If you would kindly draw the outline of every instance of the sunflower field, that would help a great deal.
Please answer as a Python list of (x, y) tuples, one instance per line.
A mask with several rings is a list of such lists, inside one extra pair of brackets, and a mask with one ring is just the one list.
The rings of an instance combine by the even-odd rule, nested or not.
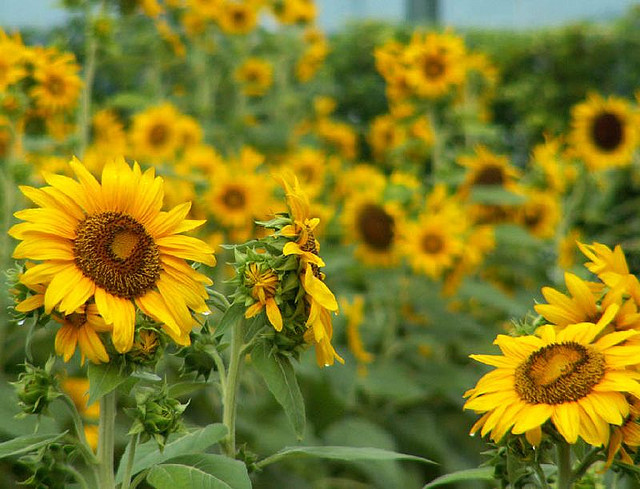
[(640, 130), (640, 8), (633, 8), (615, 21), (518, 32), (362, 21), (328, 34), (319, 28), (314, 0), (61, 0), (69, 16), (64, 26), (21, 32), (0, 28), (0, 487), (50, 489), (217, 489), (640, 488)]

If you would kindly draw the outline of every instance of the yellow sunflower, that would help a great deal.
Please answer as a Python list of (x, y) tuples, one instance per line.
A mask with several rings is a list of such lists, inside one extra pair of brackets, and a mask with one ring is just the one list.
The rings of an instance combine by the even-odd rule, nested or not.
[(279, 284), (279, 279), (275, 272), (271, 269), (265, 269), (255, 262), (249, 264), (245, 271), (244, 282), (247, 287), (251, 290), (251, 295), (255, 300), (254, 304), (247, 308), (245, 315), (246, 318), (254, 317), (264, 309), (269, 321), (277, 331), (281, 331), (283, 327), (283, 319), (275, 299), (276, 292)]
[(430, 33), (425, 35), (415, 34), (402, 54), (403, 62), (406, 69), (405, 74), (407, 83), (416, 94), (421, 97), (436, 98), (447, 94), (452, 86), (461, 84), (465, 80), (466, 70), (464, 61), (465, 49), (461, 39), (455, 36), (444, 34)]
[(273, 82), (273, 66), (268, 62), (262, 59), (255, 57), (250, 57), (243, 64), (239, 66), (234, 75), (236, 80), (241, 83), (243, 91), (247, 96), (263, 96), (271, 86)]
[(508, 190), (515, 190), (517, 180), (520, 176), (520, 171), (510, 164), (506, 156), (496, 154), (492, 152), (486, 147), (478, 144), (475, 148), (475, 156), (461, 156), (458, 160), (461, 165), (467, 168), (467, 172), (463, 183), (460, 188), (460, 193), (466, 197), (475, 186), (484, 187), (502, 187)]
[(360, 327), (364, 321), (364, 297), (361, 295), (356, 295), (350, 303), (345, 299), (340, 301), (341, 308), (347, 319), (347, 325), (346, 330), (348, 347), (356, 359), (359, 365), (359, 373), (366, 376), (366, 364), (373, 362), (375, 356), (365, 349), (360, 332)]
[(62, 356), (64, 361), (68, 362), (75, 352), (77, 344), (80, 348), (81, 356), (81, 363), (84, 364), (85, 357), (94, 363), (109, 362), (109, 357), (98, 333), (110, 332), (113, 328), (106, 323), (99, 313), (95, 303), (80, 307), (76, 312), (63, 317), (53, 314), (53, 319), (61, 325), (56, 335), (55, 342), (55, 350), (58, 355)]
[(620, 426), (631, 410), (625, 394), (640, 396), (640, 374), (630, 368), (638, 363), (640, 346), (626, 346), (623, 341), (639, 333), (635, 331), (615, 332), (597, 337), (607, 324), (579, 323), (569, 325), (558, 333), (551, 324), (538, 328), (535, 335), (516, 337), (498, 335), (494, 343), (500, 347), (504, 355), (470, 355), (473, 359), (497, 368), (480, 379), (476, 386), (465, 393), (466, 401), (464, 408), (484, 414), (471, 430), (472, 434), (481, 429), (482, 437), (491, 433), (491, 439), (497, 442), (508, 432), (525, 435), (534, 447), (540, 443), (542, 434), (541, 427), (549, 420), (568, 443), (575, 444), (579, 437), (592, 446), (606, 445), (609, 440), (611, 425)]
[(369, 131), (368, 139), (376, 159), (381, 159), (389, 152), (399, 147), (404, 144), (407, 138), (407, 131), (392, 115), (388, 114), (376, 117), (373, 121)]
[(252, 31), (257, 26), (257, 6), (251, 1), (242, 2), (231, 0), (226, 0), (223, 4), (217, 20), (223, 32), (227, 34), (246, 34)]
[(205, 205), (212, 217), (226, 227), (239, 229), (251, 227), (254, 220), (265, 217), (271, 194), (271, 181), (261, 174), (245, 173), (236, 170), (232, 167), (227, 167), (213, 176), (210, 181), (211, 186), (204, 198)]
[(67, 53), (52, 60), (45, 59), (35, 64), (33, 77), (36, 83), (29, 93), (35, 99), (37, 107), (48, 113), (53, 113), (72, 110), (76, 105), (79, 98), (82, 82), (78, 74), (79, 68), (72, 55)]
[(77, 159), (69, 163), (78, 180), (58, 175), (46, 174), (45, 179), (50, 186), (39, 189), (23, 186), (20, 190), (39, 207), (16, 212), (15, 216), (25, 221), (12, 227), (9, 234), (21, 241), (14, 250), (13, 258), (43, 261), (25, 272), (21, 280), (28, 284), (47, 284), (44, 300), (45, 311), (50, 314), (56, 307), (63, 315), (69, 315), (93, 298), (100, 314), (112, 328), (112, 341), (118, 352), (126, 352), (132, 347), (134, 337), (136, 306), (145, 314), (161, 323), (169, 336), (179, 344), (188, 344), (190, 331), (196, 323), (189, 310), (205, 314), (208, 310), (204, 300), (207, 296), (204, 285), (212, 281), (188, 265), (185, 259), (215, 265), (213, 250), (199, 239), (178, 234), (199, 227), (204, 221), (185, 220), (191, 204), (185, 203), (167, 212), (161, 211), (163, 200), (163, 181), (155, 177), (153, 168), (142, 173), (137, 163), (131, 168), (122, 158), (106, 164), (102, 174), (102, 183), (98, 182)]
[(398, 260), (398, 237), (402, 232), (402, 211), (398, 205), (383, 202), (381, 193), (377, 196), (369, 192), (361, 195), (354, 195), (346, 201), (342, 219), (343, 227), (345, 231), (345, 240), (349, 243), (356, 243), (355, 255), (366, 264), (373, 266), (393, 266)]
[(293, 153), (287, 156), (282, 165), (289, 171), (296, 175), (303, 190), (309, 197), (314, 198), (318, 196), (324, 189), (327, 170), (335, 166), (334, 162), (335, 158), (329, 157), (322, 151), (311, 147), (301, 147)]
[(13, 39), (7, 35), (1, 28), (0, 31), (0, 93), (6, 92), (7, 87), (16, 83), (26, 76), (27, 73), (23, 61), (25, 48), (19, 39)]
[(463, 236), (457, 224), (450, 221), (445, 214), (431, 214), (425, 211), (416, 222), (407, 223), (402, 238), (402, 252), (409, 262), (414, 272), (425, 274), (434, 279), (440, 279), (445, 271), (451, 268), (459, 257), (464, 253), (464, 247)]
[(198, 22), (203, 20), (214, 20), (219, 16), (223, 6), (224, 0), (187, 0), (187, 6), (188, 10), (185, 14), (185, 17), (193, 19), (193, 22)]
[(138, 158), (161, 159), (169, 159), (173, 157), (180, 142), (176, 124), (181, 115), (172, 104), (164, 104), (159, 106), (149, 108), (144, 111), (133, 116), (132, 126), (130, 132), (132, 151)]
[(628, 102), (623, 99), (613, 96), (606, 99), (597, 94), (590, 94), (586, 101), (575, 106), (572, 110), (572, 128), (569, 138), (574, 154), (583, 159), (589, 169), (595, 171), (615, 167), (625, 166), (630, 164), (634, 151), (638, 144), (638, 116)]
[(560, 202), (556, 194), (547, 191), (533, 190), (526, 190), (527, 201), (521, 206), (519, 217), (522, 224), (531, 234), (539, 238), (546, 239), (554, 237), (560, 220), (561, 214)]
[(630, 465), (634, 465), (634, 461), (628, 452), (635, 454), (640, 446), (640, 401), (637, 397), (628, 396), (628, 400), (630, 405), (630, 412), (620, 427), (613, 427), (607, 452), (606, 468), (610, 467), (616, 454), (619, 454), (622, 462)]

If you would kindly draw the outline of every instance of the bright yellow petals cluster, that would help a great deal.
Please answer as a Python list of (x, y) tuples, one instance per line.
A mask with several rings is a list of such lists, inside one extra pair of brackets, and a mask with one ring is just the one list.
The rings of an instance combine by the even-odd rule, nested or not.
[(57, 56), (36, 57), (34, 61), (34, 70), (33, 77), (37, 84), (31, 90), (30, 94), (36, 102), (36, 106), (48, 115), (63, 112), (70, 112), (76, 105), (79, 98), (82, 83), (78, 74), (80, 68), (72, 54), (65, 53)]
[(100, 183), (77, 159), (69, 163), (77, 179), (45, 173), (45, 179), (49, 185), (43, 188), (21, 187), (22, 192), (39, 207), (16, 212), (16, 217), (25, 221), (12, 227), (9, 234), (20, 241), (13, 254), (13, 258), (39, 261), (22, 275), (21, 281), (33, 290), (42, 289), (45, 312), (58, 314), (62, 325), (55, 349), (67, 359), (78, 342), (83, 353), (92, 360), (105, 361), (104, 351), (93, 332), (111, 331), (111, 339), (116, 350), (123, 353), (131, 349), (134, 339), (136, 307), (146, 315), (162, 324), (164, 331), (179, 345), (189, 344), (189, 332), (197, 324), (191, 312), (207, 313), (205, 285), (211, 285), (211, 279), (191, 268), (185, 259), (215, 266), (214, 251), (201, 240), (180, 234), (202, 225), (204, 221), (187, 220), (190, 203), (179, 205), (167, 212), (161, 210), (163, 202), (163, 181), (150, 169), (143, 173), (137, 163), (131, 167), (121, 158), (105, 165)]
[(300, 261), (300, 280), (306, 294), (305, 298), (308, 308), (307, 329), (304, 336), (305, 341), (315, 346), (317, 364), (322, 367), (332, 365), (336, 359), (343, 364), (343, 359), (338, 355), (331, 343), (333, 332), (331, 313), (337, 313), (338, 305), (334, 295), (324, 282), (324, 274), (318, 270), (326, 264), (319, 255), (320, 246), (314, 234), (314, 230), (319, 223), (319, 218), (310, 218), (310, 207), (307, 195), (301, 191), (298, 181), (294, 179), (293, 184), (289, 184), (285, 179), (280, 179), (285, 189), (287, 203), (293, 223), (284, 227), (280, 231), (280, 235), (292, 239), (283, 248), (284, 256), (293, 255), (298, 256)]
[(480, 430), (483, 436), (490, 434), (493, 441), (499, 441), (506, 433), (525, 434), (532, 445), (540, 444), (543, 424), (549, 420), (568, 443), (575, 443), (580, 438), (594, 446), (609, 445), (609, 464), (618, 450), (624, 456), (624, 447), (638, 447), (637, 406), (640, 395), (640, 375), (637, 368), (640, 363), (640, 314), (638, 310), (639, 287), (637, 278), (630, 273), (622, 250), (618, 245), (612, 250), (601, 243), (589, 245), (579, 244), (580, 250), (591, 260), (585, 265), (600, 281), (588, 282), (571, 273), (565, 273), (568, 295), (545, 286), (541, 291), (548, 303), (534, 306), (536, 311), (549, 323), (538, 328), (535, 335), (516, 337), (499, 335), (495, 342), (503, 352), (503, 356), (475, 355), (470, 357), (497, 368), (481, 378), (476, 387), (466, 393), (467, 400), (465, 407), (483, 415), (473, 428), (472, 433)]
[(283, 327), (283, 319), (275, 299), (277, 288), (279, 284), (279, 280), (276, 274), (273, 270), (261, 270), (259, 263), (249, 263), (245, 272), (244, 283), (251, 291), (251, 296), (257, 301), (245, 311), (245, 318), (250, 318), (255, 316), (265, 309), (267, 317), (272, 326), (278, 331), (282, 331)]
[(575, 106), (572, 110), (572, 128), (569, 138), (573, 154), (584, 161), (587, 167), (593, 171), (603, 170), (609, 168), (625, 166), (630, 164), (633, 154), (639, 143), (639, 138), (637, 129), (639, 117), (636, 111), (623, 99), (613, 96), (606, 99), (597, 94), (590, 94), (587, 100)]

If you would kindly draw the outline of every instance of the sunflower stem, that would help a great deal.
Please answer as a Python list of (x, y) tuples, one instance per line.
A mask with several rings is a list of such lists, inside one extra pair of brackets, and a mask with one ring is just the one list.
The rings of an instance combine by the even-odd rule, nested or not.
[(234, 459), (236, 454), (235, 441), (235, 425), (237, 394), (240, 376), (240, 370), (242, 365), (244, 330), (244, 321), (242, 321), (231, 331), (231, 342), (230, 361), (227, 376), (223, 400), (223, 424), (227, 427), (228, 433), (224, 445), (226, 455)]
[(571, 445), (564, 441), (559, 441), (556, 446), (557, 454), (557, 482), (556, 489), (570, 489), (572, 485), (571, 450)]
[(135, 433), (137, 434), (131, 436), (129, 442), (129, 451), (124, 472), (122, 484), (120, 489), (130, 489), (132, 472), (135, 456), (136, 449), (139, 439), (139, 433)]
[(97, 451), (98, 465), (98, 489), (115, 489), (114, 468), (114, 440), (116, 405), (116, 393), (115, 390), (100, 398), (100, 405), (99, 436)]
[(601, 449), (600, 447), (593, 447), (584, 457), (578, 466), (574, 471), (572, 475), (572, 481), (578, 481), (586, 472), (598, 459), (600, 457)]
[(75, 405), (71, 399), (66, 393), (61, 398), (71, 415), (73, 422), (75, 431), (81, 446), (82, 453), (89, 463), (98, 463), (97, 459), (93, 451), (87, 441), (84, 430), (84, 424), (78, 411)]

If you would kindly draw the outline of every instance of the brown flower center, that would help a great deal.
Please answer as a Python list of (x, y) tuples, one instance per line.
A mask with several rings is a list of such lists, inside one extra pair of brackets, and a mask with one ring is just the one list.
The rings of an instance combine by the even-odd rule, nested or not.
[(64, 94), (65, 90), (65, 84), (63, 79), (59, 75), (55, 74), (49, 74), (46, 79), (45, 85), (46, 89), (51, 95), (55, 96), (59, 96)]
[(588, 395), (604, 376), (605, 372), (605, 360), (603, 355), (594, 349), (586, 347), (576, 342), (567, 342), (548, 345), (532, 353), (515, 371), (515, 390), (522, 400), (532, 404), (560, 404), (576, 401)]
[(422, 236), (420, 244), (421, 244), (422, 251), (428, 254), (437, 254), (441, 252), (445, 247), (445, 243), (441, 235), (429, 233)]
[(70, 324), (75, 328), (78, 329), (86, 324), (87, 320), (87, 316), (86, 311), (82, 313), (73, 313), (65, 317), (65, 321)]
[(160, 275), (161, 265), (157, 246), (142, 224), (130, 216), (121, 212), (108, 211), (88, 216), (80, 222), (76, 230), (77, 236), (74, 242), (75, 262), (85, 276), (110, 293), (119, 297), (130, 299), (142, 296), (155, 285)]
[(624, 138), (624, 129), (622, 121), (616, 114), (608, 112), (602, 112), (594, 119), (592, 127), (592, 134), (593, 140), (598, 148), (606, 152), (613, 151), (620, 146)]
[(479, 170), (474, 179), (473, 183), (477, 185), (502, 185), (505, 181), (505, 175), (504, 170), (501, 166), (494, 164), (490, 163), (490, 164), (485, 165)]
[(246, 203), (246, 197), (245, 193), (241, 188), (235, 187), (230, 187), (222, 194), (222, 200), (225, 206), (230, 209), (241, 209), (245, 207)]
[(434, 80), (439, 78), (443, 76), (446, 67), (445, 64), (440, 56), (431, 55), (425, 58), (422, 66), (424, 75), (428, 78)]
[(386, 251), (391, 247), (395, 234), (393, 218), (381, 207), (375, 204), (366, 204), (360, 210), (357, 217), (357, 228), (364, 242), (370, 247), (378, 251)]
[(148, 139), (150, 144), (155, 147), (162, 146), (167, 142), (169, 135), (169, 131), (166, 125), (161, 123), (153, 125), (150, 130), (148, 135)]

